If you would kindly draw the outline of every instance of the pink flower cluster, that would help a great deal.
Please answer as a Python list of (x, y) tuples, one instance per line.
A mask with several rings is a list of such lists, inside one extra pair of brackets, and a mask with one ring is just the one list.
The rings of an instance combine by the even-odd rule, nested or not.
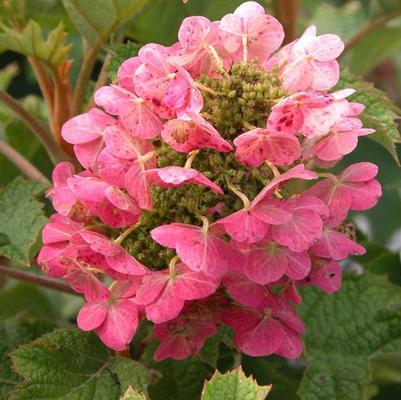
[[(339, 79), (338, 57), (345, 46), (337, 35), (317, 35), (315, 26), (310, 26), (300, 38), (280, 49), (284, 36), (282, 25), (256, 2), (246, 2), (218, 22), (202, 17), (189, 17), (184, 20), (178, 34), (179, 42), (169, 47), (149, 43), (141, 48), (138, 55), (125, 61), (118, 70), (118, 82), (96, 90), (95, 101), (98, 107), (69, 120), (62, 128), (63, 139), (74, 145), (75, 155), (85, 170), (77, 173), (68, 161), (57, 165), (53, 173), (54, 188), (48, 194), (57, 212), (43, 230), (43, 247), (38, 256), (38, 264), (51, 276), (65, 279), (86, 301), (78, 316), (78, 326), (85, 331), (94, 330), (106, 345), (117, 351), (123, 351), (132, 340), (140, 320), (145, 319), (155, 324), (153, 334), (160, 342), (154, 359), (182, 359), (198, 352), (206, 340), (217, 332), (222, 322), (234, 330), (234, 344), (244, 353), (254, 356), (275, 354), (294, 359), (302, 352), (301, 335), (305, 328), (293, 305), (302, 302), (297, 287), (313, 285), (328, 293), (338, 290), (341, 284), (341, 269), (339, 261), (366, 251), (343, 230), (349, 210), (365, 210), (374, 206), (382, 192), (376, 179), (377, 167), (369, 162), (354, 163), (338, 175), (322, 171), (333, 166), (357, 146), (358, 138), (374, 131), (363, 127), (359, 115), (365, 107), (346, 99), (355, 91), (349, 89), (328, 93)], [(268, 117), (234, 130), (234, 137), (218, 131), (217, 122), (205, 111), (207, 95), (218, 102), (222, 94), (200, 82), (202, 77), (230, 80), (235, 64), (246, 70), (251, 63), (260, 73), (277, 78), (285, 95), (265, 103)], [(166, 210), (159, 198), (161, 192), (167, 201), (173, 190), (185, 190), (189, 199), (195, 187), (197, 191), (193, 203), (202, 204), (207, 196), (216, 200), (203, 212), (166, 218), (176, 205), (173, 201)], [(152, 257), (138, 259), (127, 242), (135, 243), (141, 235), (157, 248), (163, 268), (152, 266)], [(210, 161), (215, 155), (236, 165), (237, 180)], [(254, 181), (258, 191), (250, 197), (247, 184)], [(237, 101), (236, 94), (231, 93), (221, 101)], [(166, 153), (172, 161), (165, 166)], [(249, 95), (260, 100), (259, 93)]]

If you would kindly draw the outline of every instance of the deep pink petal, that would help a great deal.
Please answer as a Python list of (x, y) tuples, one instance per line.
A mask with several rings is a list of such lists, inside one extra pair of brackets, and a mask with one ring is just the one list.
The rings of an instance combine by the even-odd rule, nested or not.
[(78, 314), (77, 319), (77, 324), (79, 328), (85, 331), (89, 331), (98, 328), (104, 321), (107, 315), (108, 309), (106, 301), (98, 301), (96, 302), (86, 303), (81, 309)]
[(107, 316), (102, 325), (97, 329), (97, 333), (102, 341), (109, 347), (116, 351), (122, 351), (127, 347), (136, 331), (138, 323), (138, 315), (137, 306), (130, 300), (126, 299), (122, 299), (117, 301), (109, 308)]

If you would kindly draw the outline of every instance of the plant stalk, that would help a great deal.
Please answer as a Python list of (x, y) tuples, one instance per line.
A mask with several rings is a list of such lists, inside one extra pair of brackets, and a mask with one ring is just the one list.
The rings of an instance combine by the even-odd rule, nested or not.
[(50, 186), (51, 182), (32, 164), (10, 145), (4, 141), (0, 139), (0, 152), (14, 164), (26, 177), (30, 179), (39, 181), (45, 184)]
[(62, 151), (54, 140), (51, 134), (47, 129), (37, 118), (32, 115), (14, 98), (5, 91), (0, 91), (0, 100), (14, 112), (33, 132), (43, 145), (47, 152), (50, 158), (54, 164), (67, 159), (66, 155)]
[(74, 291), (68, 285), (68, 284), (60, 280), (48, 277), (41, 275), (30, 273), (3, 265), (0, 265), (0, 275), (8, 276), (8, 277), (22, 281), (49, 288), (59, 291), (72, 294), (78, 294)]

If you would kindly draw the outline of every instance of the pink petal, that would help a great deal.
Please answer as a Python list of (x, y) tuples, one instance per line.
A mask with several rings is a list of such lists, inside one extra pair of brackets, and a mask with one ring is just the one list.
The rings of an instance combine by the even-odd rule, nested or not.
[(146, 306), (145, 309), (147, 319), (155, 323), (160, 323), (164, 322), (169, 321), (177, 317), (180, 313), (184, 306), (185, 301), (175, 296), (168, 285), (167, 287), (156, 301)]
[(250, 280), (242, 273), (238, 271), (231, 271), (223, 276), (223, 283), (232, 298), (236, 301), (242, 304), (250, 306), (257, 307), (264, 303), (267, 295), (267, 290), (265, 286), (259, 285), (254, 282)]
[(169, 280), (169, 276), (168, 271), (156, 271), (148, 274), (143, 277), (141, 285), (136, 293), (135, 301), (137, 304), (146, 305), (150, 304), (156, 300), (164, 289)]
[(263, 162), (267, 161), (280, 166), (288, 165), (300, 157), (301, 152), (300, 145), (296, 137), (285, 134), (268, 132), (266, 129), (257, 128), (246, 133), (242, 134), (235, 139), (233, 143), (237, 146), (236, 157), (244, 164), (253, 167), (259, 167)]
[(102, 137), (83, 144), (78, 144), (74, 145), (74, 152), (78, 160), (83, 167), (89, 169), (94, 169), (98, 157), (101, 151), (104, 147), (104, 138)]
[(286, 249), (285, 253), (287, 258), (287, 266), (286, 275), (290, 278), (296, 280), (304, 279), (309, 273), (311, 269), (311, 261), (309, 255), (305, 252), (296, 253)]
[(63, 125), (61, 134), (68, 143), (77, 144), (82, 144), (100, 138), (103, 134), (105, 127), (115, 124), (115, 120), (110, 116), (98, 109), (93, 108), (89, 112), (76, 116), (69, 120)]
[(295, 252), (301, 252), (307, 250), (316, 240), (320, 238), (322, 232), (323, 222), (320, 216), (316, 212), (309, 210), (300, 210), (295, 213), (290, 221), (284, 224), (276, 226), (273, 226), (271, 231), (273, 239), (282, 245), (289, 247), (289, 249)]
[(303, 164), (298, 164), (298, 165), (290, 169), (276, 178), (275, 178), (265, 186), (265, 187), (255, 198), (252, 202), (253, 207), (257, 205), (260, 202), (270, 197), (279, 186), (281, 184), (289, 180), (294, 179), (301, 179), (310, 180), (317, 179), (318, 175), (314, 172), (307, 170)]
[(125, 181), (128, 192), (135, 200), (140, 208), (149, 210), (152, 209), (153, 202), (149, 184), (147, 180), (146, 173), (143, 164), (138, 160), (133, 160), (131, 167), (125, 176)]
[(337, 61), (333, 60), (334, 61), (330, 61), (322, 62), (314, 61), (310, 62), (312, 77), (312, 81), (310, 85), (310, 89), (317, 90), (328, 90), (335, 86), (338, 81), (340, 76), (340, 72), (339, 65)]
[(365, 210), (374, 207), (377, 203), (382, 194), (382, 190), (381, 186), (377, 180), (373, 179), (367, 182), (354, 183), (349, 186), (351, 190), (352, 199), (351, 208), (353, 210)]
[(318, 264), (314, 267), (310, 275), (306, 280), (310, 283), (319, 287), (323, 291), (327, 293), (333, 293), (337, 291), (341, 287), (342, 277), (342, 271), (340, 265), (335, 261), (323, 260), (319, 260)]
[(320, 257), (327, 258), (331, 258), (335, 260), (339, 260), (346, 259), (350, 255), (362, 255), (366, 252), (365, 248), (351, 240), (344, 234), (334, 230), (329, 229), (325, 229), (321, 238), (317, 243), (313, 245), (312, 252), (316, 255)]
[(121, 351), (126, 349), (136, 331), (138, 323), (138, 316), (137, 307), (131, 300), (125, 299), (121, 299), (116, 302), (110, 307), (106, 318), (101, 326), (97, 329), (97, 333), (102, 341), (109, 347), (116, 351)]
[(232, 150), (232, 146), (222, 138), (214, 127), (200, 117), (195, 118), (195, 120), (187, 121), (177, 119), (168, 121), (164, 126), (161, 133), (162, 139), (177, 151), (187, 153), (193, 150), (204, 148), (210, 148), (216, 150), (216, 151), (227, 152)]
[(289, 359), (295, 359), (299, 357), (302, 353), (303, 347), (302, 341), (299, 335), (295, 332), (290, 329), (284, 329), (284, 337), (281, 345), (275, 353), (276, 354)]
[(183, 273), (178, 275), (171, 283), (171, 291), (174, 296), (184, 300), (193, 300), (206, 297), (214, 293), (220, 285), (220, 279), (205, 276), (203, 273), (192, 271), (182, 264), (175, 267), (178, 269), (183, 269)]
[(52, 174), (52, 180), (54, 184), (55, 188), (66, 184), (67, 179), (73, 176), (75, 172), (75, 169), (72, 163), (65, 161), (57, 164), (54, 168)]
[(147, 271), (146, 267), (144, 266), (138, 261), (121, 248), (120, 252), (114, 255), (107, 257), (107, 262), (112, 269), (118, 272), (129, 275), (140, 276), (144, 275)]
[(68, 185), (72, 192), (81, 199), (96, 202), (101, 202), (105, 197), (105, 190), (109, 185), (101, 180), (97, 178), (93, 177), (83, 177), (76, 175), (73, 177), (68, 179)]
[(78, 314), (77, 319), (77, 324), (80, 329), (85, 331), (89, 331), (98, 328), (104, 321), (107, 315), (108, 310), (106, 301), (99, 301), (87, 303), (82, 307)]
[(363, 182), (373, 179), (378, 174), (378, 168), (375, 164), (367, 162), (361, 162), (350, 165), (340, 174), (339, 178), (344, 182), (350, 183)]
[(133, 80), (135, 72), (141, 63), (139, 57), (131, 57), (123, 62), (120, 66), (117, 73), (119, 85), (127, 90), (134, 91), (134, 80)]
[(217, 221), (216, 224), (223, 225), (226, 232), (234, 239), (239, 242), (253, 243), (262, 239), (266, 234), (268, 230), (268, 225), (257, 217), (252, 211), (247, 211), (243, 209)]
[(316, 60), (321, 62), (333, 60), (337, 58), (341, 54), (344, 49), (344, 44), (338, 35), (331, 34), (326, 34), (319, 36), (309, 44), (308, 49), (309, 54)]
[(285, 273), (288, 265), (285, 253), (273, 242), (261, 242), (249, 247), (246, 252), (246, 263), (243, 268), (243, 271), (248, 278), (254, 282), (263, 285), (279, 280)]

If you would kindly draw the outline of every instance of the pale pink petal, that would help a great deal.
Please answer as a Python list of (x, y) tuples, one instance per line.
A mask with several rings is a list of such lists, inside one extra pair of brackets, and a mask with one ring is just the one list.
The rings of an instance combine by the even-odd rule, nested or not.
[(308, 45), (308, 51), (311, 56), (316, 60), (321, 62), (333, 60), (337, 58), (341, 54), (344, 49), (344, 44), (338, 35), (331, 34), (326, 34), (319, 36)]
[(340, 75), (340, 71), (338, 62), (334, 60), (330, 61), (322, 62), (315, 61), (311, 61), (310, 64), (312, 76), (312, 81), (310, 85), (310, 89), (317, 90), (328, 90), (335, 86), (339, 79)]
[(139, 57), (131, 57), (123, 62), (120, 66), (117, 73), (118, 81), (119, 85), (127, 90), (134, 91), (134, 75), (136, 70), (141, 63)]
[(149, 184), (147, 180), (146, 173), (143, 164), (138, 160), (134, 160), (131, 167), (125, 176), (125, 182), (127, 190), (130, 195), (137, 203), (140, 208), (149, 210), (152, 209), (153, 202)]
[(193, 116), (193, 120), (189, 121), (181, 120), (177, 119), (168, 121), (164, 126), (161, 133), (163, 140), (176, 150), (185, 153), (202, 148), (210, 148), (216, 150), (216, 151), (227, 152), (232, 150), (232, 146), (222, 138), (215, 128), (202, 118)]
[(88, 112), (72, 118), (63, 125), (61, 134), (68, 143), (75, 144), (82, 144), (97, 139), (102, 136), (105, 128), (110, 125), (114, 125), (115, 120), (110, 116), (98, 109), (93, 108)]
[(108, 184), (95, 177), (83, 177), (76, 175), (73, 177), (68, 179), (68, 185), (71, 190), (75, 195), (81, 199), (91, 201), (98, 202), (102, 201), (105, 197), (105, 191), (108, 186)]
[(253, 167), (259, 167), (263, 162), (267, 161), (280, 166), (288, 165), (300, 157), (301, 151), (300, 145), (298, 139), (294, 136), (286, 135), (288, 134), (274, 133), (270, 132), (266, 129), (257, 128), (246, 133), (242, 134), (235, 139), (233, 143), (237, 146), (236, 153), (236, 157), (245, 165)]

